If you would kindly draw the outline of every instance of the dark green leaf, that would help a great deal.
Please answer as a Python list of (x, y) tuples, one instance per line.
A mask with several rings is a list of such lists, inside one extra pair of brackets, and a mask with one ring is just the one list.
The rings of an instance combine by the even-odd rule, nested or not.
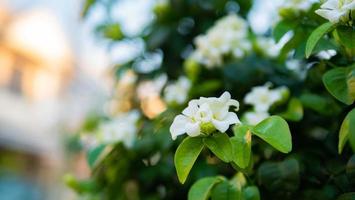
[(348, 192), (350, 193), (346, 193), (339, 196), (336, 200), (355, 200), (355, 192)]
[(106, 147), (106, 145), (99, 145), (99, 146), (89, 150), (87, 153), (87, 159), (88, 165), (92, 168), (94, 167), (99, 160), (101, 154), (102, 154)]
[(344, 103), (348, 105), (352, 104), (354, 102), (355, 98), (355, 66), (351, 66), (353, 67), (340, 67), (327, 71), (323, 76), (323, 82), (326, 88), (335, 98)]
[(182, 142), (177, 149), (174, 157), (174, 161), (179, 181), (182, 183), (184, 183), (191, 169), (202, 150), (204, 146), (202, 139), (203, 138), (186, 137)]
[(261, 165), (258, 170), (258, 182), (262, 185), (268, 190), (277, 192), (282, 191), (293, 191), (297, 190), (300, 181), (299, 170), (299, 165), (297, 160), (293, 159), (288, 159), (282, 162), (266, 162)]
[(292, 98), (288, 104), (287, 110), (285, 112), (278, 114), (282, 117), (288, 120), (294, 121), (298, 121), (302, 119), (303, 117), (303, 107), (301, 101), (296, 98)]
[(282, 118), (278, 116), (271, 116), (264, 120), (258, 124), (253, 128), (252, 129), (252, 133), (256, 135), (262, 139), (281, 152), (286, 153), (290, 152), (292, 149), (292, 140), (290, 130), (286, 121)]
[(320, 26), (313, 31), (307, 41), (306, 46), (305, 54), (307, 58), (312, 54), (313, 50), (314, 49), (318, 42), (324, 35), (330, 31), (335, 28), (335, 25), (330, 22), (326, 22), (328, 23), (325, 23)]
[(259, 189), (255, 186), (249, 186), (243, 189), (243, 200), (260, 200), (260, 194)]
[(348, 48), (355, 48), (355, 45), (354, 26), (340, 26), (336, 28), (337, 33), (339, 37), (341, 44)]

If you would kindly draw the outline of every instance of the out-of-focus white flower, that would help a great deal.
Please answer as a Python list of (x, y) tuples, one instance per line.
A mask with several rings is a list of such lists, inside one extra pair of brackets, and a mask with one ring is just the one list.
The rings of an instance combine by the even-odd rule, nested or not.
[(355, 10), (355, 1), (353, 0), (328, 0), (323, 4), (321, 5), (320, 9), (316, 10), (315, 12), (319, 15), (333, 23), (337, 23), (341, 21), (346, 22), (349, 20), (349, 15), (351, 11)]
[(166, 87), (164, 91), (164, 98), (166, 102), (171, 103), (176, 103), (180, 104), (184, 103), (187, 99), (189, 90), (191, 86), (191, 83), (189, 79), (185, 77), (180, 77), (176, 82), (167, 86)]
[(257, 41), (257, 45), (262, 52), (266, 55), (273, 58), (274, 57), (278, 56), (282, 47), (282, 46), (276, 44), (274, 39), (270, 38), (262, 37), (258, 37), (256, 43)]
[(231, 99), (231, 96), (229, 92), (224, 92), (219, 98), (215, 97), (210, 97), (208, 98), (202, 97), (199, 99), (195, 99), (190, 101), (187, 108), (183, 109), (182, 114), (176, 116), (170, 128), (170, 131), (173, 139), (175, 140), (177, 136), (187, 133), (189, 136), (194, 137), (198, 136), (202, 134), (207, 135), (217, 129), (219, 131), (223, 133), (228, 129), (230, 125), (240, 123), (238, 116), (233, 112), (229, 112), (229, 108), (232, 106), (237, 108), (235, 110), (239, 110), (239, 103), (237, 100)]
[(127, 70), (120, 79), (118, 83), (118, 85), (123, 85), (125, 86), (134, 84), (137, 79), (137, 75), (135, 74), (133, 70)]
[(145, 81), (142, 82), (138, 85), (137, 90), (137, 95), (140, 101), (140, 105), (144, 115), (151, 119), (155, 117), (165, 110), (166, 108), (165, 102), (162, 100), (160, 94), (162, 89), (166, 83), (167, 81), (167, 75), (163, 74), (153, 80)]
[(137, 94), (139, 99), (142, 100), (146, 98), (160, 96), (160, 93), (167, 81), (167, 76), (166, 74), (162, 74), (153, 80), (143, 81), (138, 85), (137, 90)]
[(80, 143), (83, 145), (84, 149), (88, 150), (96, 147), (99, 145), (99, 141), (98, 141), (96, 136), (95, 134), (87, 133), (83, 133), (81, 134), (80, 135)]
[(336, 51), (331, 49), (332, 50), (327, 50), (321, 51), (316, 55), (319, 59), (328, 60), (337, 54), (337, 52)]
[(225, 17), (224, 17), (217, 21), (215, 25), (207, 31), (206, 35), (201, 35), (195, 38), (196, 50), (193, 52), (192, 57), (195, 60), (209, 68), (220, 66), (223, 62), (223, 57), (226, 55), (230, 55), (236, 58), (240, 58), (245, 56), (251, 49), (251, 44), (247, 38), (248, 34), (248, 26), (245, 20), (235, 14), (231, 14)]
[(266, 85), (253, 87), (251, 91), (245, 96), (244, 101), (247, 104), (253, 105), (256, 112), (264, 112), (268, 111), (271, 106), (276, 102), (282, 99), (282, 89), (270, 89), (271, 85), (267, 83)]
[(255, 125), (262, 121), (263, 120), (270, 116), (268, 112), (259, 112), (249, 111), (251, 112), (247, 112), (244, 114), (244, 118), (247, 124), (251, 125)]
[(280, 7), (280, 9), (290, 9), (302, 11), (307, 11), (311, 8), (312, 4), (316, 1), (312, 0), (284, 0), (283, 4)]
[(100, 143), (109, 144), (118, 143), (116, 142), (121, 142), (128, 148), (132, 147), (136, 138), (137, 132), (137, 122), (140, 116), (138, 111), (134, 110), (129, 112), (121, 114), (116, 117), (110, 121), (101, 124), (97, 133), (97, 138)]

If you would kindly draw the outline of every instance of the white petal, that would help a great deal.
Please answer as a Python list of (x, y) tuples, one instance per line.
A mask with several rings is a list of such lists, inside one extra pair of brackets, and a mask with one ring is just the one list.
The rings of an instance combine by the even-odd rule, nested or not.
[(229, 128), (229, 124), (225, 121), (221, 121), (213, 119), (212, 122), (212, 123), (218, 131), (222, 132), (223, 133)]
[(198, 110), (198, 100), (192, 100), (188, 103), (188, 107), (183, 110), (182, 113), (187, 116), (191, 117), (195, 115), (195, 114)]
[(338, 0), (330, 0), (326, 1), (323, 5), (322, 3), (321, 8), (328, 9), (337, 9), (338, 7)]
[(230, 112), (226, 115), (228, 116), (223, 120), (225, 121), (229, 124), (239, 124), (241, 123), (236, 113), (232, 112)]
[(174, 120), (171, 126), (170, 127), (170, 132), (172, 136), (172, 138), (174, 141), (177, 137), (178, 136), (183, 134), (187, 132), (186, 124), (189, 123), (190, 123), (190, 119), (187, 117), (183, 115), (177, 115), (174, 119)]
[(198, 122), (194, 123), (187, 123), (186, 126), (186, 132), (189, 136), (194, 137), (199, 136), (201, 134), (200, 129), (200, 123)]

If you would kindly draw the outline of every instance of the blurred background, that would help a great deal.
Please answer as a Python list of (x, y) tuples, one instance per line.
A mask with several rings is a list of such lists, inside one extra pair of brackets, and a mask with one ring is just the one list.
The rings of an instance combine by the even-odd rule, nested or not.
[[(84, 20), (80, 18), (84, 1), (62, 0), (0, 0), (0, 200), (74, 199), (74, 195), (63, 183), (62, 178), (66, 171), (75, 171), (76, 176), (86, 178), (89, 174), (84, 155), (79, 154), (71, 155), (66, 150), (68, 134), (76, 130), (88, 113), (98, 112), (94, 109), (102, 109), (103, 102), (108, 98), (110, 89), (113, 83), (109, 74), (111, 66), (126, 62), (142, 52), (144, 47), (143, 40), (134, 36), (138, 35), (154, 18), (152, 11), (155, 0), (121, 0), (114, 4), (114, 20), (119, 23), (124, 34), (132, 37), (132, 39), (118, 42), (113, 46), (109, 45), (107, 41), (100, 39), (95, 33), (96, 25), (104, 19), (106, 11), (104, 7), (96, 6), (90, 10), (90, 15)], [(275, 19), (277, 0), (263, 1), (256, 1), (249, 18), (254, 31), (261, 34), (267, 30)], [(146, 65), (147, 71), (152, 66)]]

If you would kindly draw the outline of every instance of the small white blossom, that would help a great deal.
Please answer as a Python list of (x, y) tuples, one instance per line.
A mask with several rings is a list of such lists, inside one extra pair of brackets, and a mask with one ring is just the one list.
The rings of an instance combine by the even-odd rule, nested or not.
[(126, 147), (131, 148), (136, 138), (137, 132), (137, 127), (136, 125), (139, 118), (139, 114), (138, 111), (134, 110), (120, 115), (110, 121), (104, 123), (100, 125), (97, 135), (98, 141), (105, 144), (111, 144), (119, 142), (122, 142)]
[(316, 10), (315, 12), (319, 15), (333, 23), (337, 23), (341, 21), (346, 22), (349, 20), (349, 16), (351, 11), (355, 10), (355, 1), (353, 0), (328, 0), (323, 4), (321, 5), (320, 9)]
[(206, 98), (202, 97), (199, 99), (191, 100), (188, 105), (188, 107), (183, 110), (181, 114), (176, 116), (170, 128), (170, 131), (173, 139), (175, 140), (177, 136), (187, 133), (189, 136), (194, 137), (198, 136), (202, 134), (210, 134), (203, 131), (208, 127), (208, 129), (214, 128), (223, 133), (228, 129), (230, 125), (240, 123), (238, 116), (233, 112), (229, 112), (229, 108), (232, 106), (237, 108), (235, 110), (239, 110), (239, 103), (237, 100), (231, 99), (231, 96), (229, 92), (224, 92), (219, 98), (213, 97)]
[(164, 98), (166, 102), (171, 103), (176, 103), (180, 104), (184, 103), (187, 100), (189, 89), (190, 91), (191, 83), (186, 77), (181, 77), (173, 84), (169, 84), (164, 90)]
[(247, 104), (253, 105), (256, 112), (264, 112), (268, 111), (271, 106), (276, 102), (282, 99), (282, 90), (278, 89), (275, 89), (271, 90), (270, 88), (271, 84), (266, 84), (262, 86), (257, 86), (252, 88), (251, 92), (250, 92), (245, 96), (244, 101)]
[(249, 111), (251, 112), (247, 112), (244, 114), (244, 118), (247, 124), (251, 125), (255, 125), (262, 121), (263, 120), (270, 116), (268, 112), (257, 112)]
[(248, 26), (245, 20), (238, 16), (233, 14), (231, 14), (225, 17), (224, 17), (217, 21), (215, 25), (207, 31), (206, 35), (201, 35), (195, 38), (196, 50), (193, 52), (192, 57), (193, 59), (209, 68), (220, 66), (223, 62), (223, 57), (226, 55), (231, 55), (236, 58), (241, 58), (245, 56), (247, 52), (251, 51), (251, 45), (247, 38), (248, 34)]
[(334, 50), (330, 49), (331, 50), (325, 50), (321, 51), (316, 55), (319, 59), (328, 60), (337, 54), (338, 53)]
[(162, 74), (152, 80), (143, 81), (138, 85), (137, 90), (137, 95), (140, 100), (143, 100), (152, 97), (160, 96), (160, 93), (167, 81), (167, 76), (166, 74)]
[(256, 43), (257, 41), (257, 45), (262, 52), (266, 55), (272, 58), (273, 58), (279, 55), (280, 51), (282, 47), (281, 45), (276, 44), (274, 39), (265, 37), (258, 37)]

